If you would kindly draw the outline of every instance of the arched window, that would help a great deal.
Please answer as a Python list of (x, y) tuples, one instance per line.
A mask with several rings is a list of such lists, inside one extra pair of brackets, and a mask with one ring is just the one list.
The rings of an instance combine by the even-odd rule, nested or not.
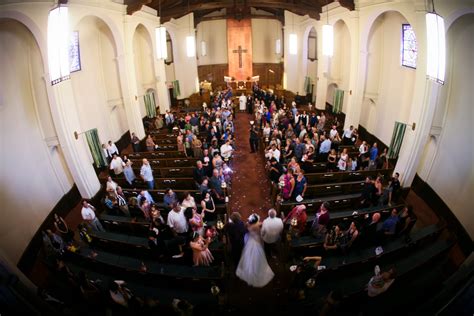
[(415, 33), (411, 25), (409, 24), (402, 24), (402, 47), (401, 51), (402, 55), (401, 58), (402, 62), (402, 66), (404, 66), (412, 68), (416, 68), (417, 54), (417, 43)]

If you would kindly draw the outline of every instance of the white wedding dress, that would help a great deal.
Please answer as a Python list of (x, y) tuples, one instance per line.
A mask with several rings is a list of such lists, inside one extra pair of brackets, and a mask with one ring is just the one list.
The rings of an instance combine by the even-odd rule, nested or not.
[(250, 231), (246, 236), (247, 241), (246, 242), (236, 271), (236, 275), (250, 286), (257, 287), (263, 287), (269, 283), (273, 278), (274, 274), (267, 262), (263, 246), (263, 242), (260, 235), (260, 229)]

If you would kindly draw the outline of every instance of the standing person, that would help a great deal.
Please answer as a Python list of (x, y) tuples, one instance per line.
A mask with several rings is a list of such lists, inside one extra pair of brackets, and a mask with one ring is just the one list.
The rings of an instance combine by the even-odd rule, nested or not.
[(147, 151), (153, 151), (155, 150), (155, 146), (156, 146), (151, 135), (149, 134), (146, 139), (146, 145)]
[(172, 210), (168, 215), (167, 224), (175, 235), (179, 235), (185, 237), (186, 237), (188, 229), (188, 222), (184, 214), (184, 209), (178, 204), (180, 203), (175, 203)]
[(264, 287), (273, 279), (274, 274), (270, 266), (269, 266), (263, 249), (260, 228), (259, 218), (257, 214), (251, 214), (248, 220), (248, 230), (247, 239), (236, 271), (236, 275), (250, 286), (257, 287)]
[(109, 139), (108, 146), (109, 156), (112, 157), (113, 155), (114, 154), (119, 155), (119, 151), (116, 145), (110, 140)]
[(277, 217), (277, 212), (273, 208), (268, 211), (268, 217), (263, 221), (261, 231), (261, 236), (264, 242), (265, 252), (271, 256), (272, 249), (276, 248), (280, 240), (282, 231), (284, 227), (282, 219)]
[(240, 260), (241, 255), (244, 245), (244, 236), (246, 232), (246, 228), (244, 223), (241, 219), (241, 215), (237, 212), (233, 212), (230, 216), (229, 224), (227, 222), (225, 229), (229, 237), (229, 241), (231, 245), (231, 256), (234, 263), (237, 266)]
[(96, 216), (95, 210), (96, 211), (95, 207), (90, 204), (85, 200), (83, 200), (81, 213), (83, 220), (87, 222), (91, 229), (95, 231), (105, 231), (105, 230)]
[(193, 258), (194, 266), (209, 266), (214, 259), (208, 247), (210, 242), (210, 237), (204, 239), (200, 234), (195, 234), (193, 241), (190, 242), (190, 247), (193, 252)]
[(124, 170), (125, 164), (121, 157), (117, 156), (117, 154), (113, 154), (111, 163), (110, 161), (110, 170), (112, 175), (116, 177), (120, 176), (123, 172)]
[(131, 142), (133, 149), (134, 152), (139, 152), (140, 150), (140, 139), (134, 134), (136, 133), (132, 133), (131, 138)]
[(54, 224), (56, 231), (60, 233), (62, 238), (67, 242), (69, 242), (73, 241), (74, 236), (74, 232), (70, 230), (65, 220), (60, 216), (56, 213), (54, 213)]
[(132, 161), (129, 160), (126, 164), (124, 169), (123, 172), (126, 180), (130, 187), (135, 183), (136, 179), (135, 173), (134, 172), (131, 166), (132, 166)]
[(253, 125), (250, 130), (250, 140), (249, 138), (251, 153), (257, 152), (258, 151), (259, 139), (258, 133)]
[(140, 175), (145, 183), (146, 183), (148, 189), (150, 190), (154, 189), (154, 181), (153, 172), (149, 163), (147, 159), (145, 159), (147, 158), (143, 159), (143, 163), (141, 168), (140, 171)]

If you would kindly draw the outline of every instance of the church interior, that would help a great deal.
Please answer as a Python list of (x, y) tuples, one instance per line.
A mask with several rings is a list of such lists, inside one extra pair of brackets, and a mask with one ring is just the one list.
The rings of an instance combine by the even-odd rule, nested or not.
[(470, 200), (474, 190), (474, 141), (472, 132), (474, 89), (474, 0), (0, 0), (0, 128), (1, 134), (0, 315), (141, 315), (147, 313), (162, 315), (391, 315), (474, 315), (474, 217)]

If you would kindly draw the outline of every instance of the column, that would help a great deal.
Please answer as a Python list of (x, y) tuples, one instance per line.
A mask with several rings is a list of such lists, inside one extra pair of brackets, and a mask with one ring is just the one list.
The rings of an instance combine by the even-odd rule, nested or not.
[(168, 88), (166, 82), (167, 78), (166, 77), (165, 65), (164, 60), (160, 60), (156, 58), (156, 52), (155, 54), (154, 63), (155, 67), (156, 81), (157, 100), (157, 104), (160, 110), (160, 113), (164, 113), (170, 109), (170, 97)]
[[(76, 185), (82, 197), (87, 198), (92, 198), (100, 189), (100, 184), (92, 164), (90, 150), (83, 134), (79, 135), (79, 139), (75, 139), (74, 132), (80, 133), (84, 132), (80, 124), (74, 97), (71, 81), (67, 80), (53, 86), (45, 79), (45, 82), (49, 100), (52, 115), (59, 142), (65, 157), (66, 162)], [(46, 79), (50, 77), (45, 75)]]
[(134, 132), (141, 139), (145, 137), (145, 133), (140, 110), (139, 98), (136, 81), (133, 48), (133, 39), (134, 29), (132, 29), (133, 24), (127, 20), (131, 17), (127, 17), (124, 23), (125, 34), (124, 39), (124, 52), (118, 52), (117, 59), (120, 81), (124, 103), (124, 106), (130, 133)]

